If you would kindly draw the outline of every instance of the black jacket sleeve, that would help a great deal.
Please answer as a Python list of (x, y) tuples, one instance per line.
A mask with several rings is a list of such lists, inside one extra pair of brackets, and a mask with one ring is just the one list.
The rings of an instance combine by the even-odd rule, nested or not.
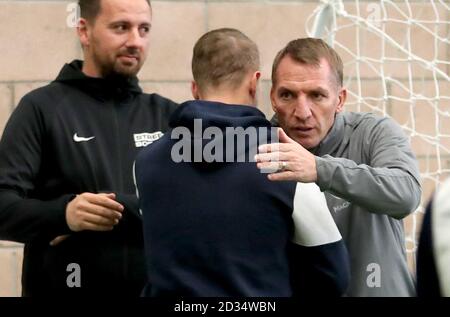
[(141, 216), (139, 211), (139, 207), (137, 195), (131, 194), (116, 193), (116, 201), (123, 205), (124, 207), (124, 212), (123, 216), (129, 218), (134, 218), (132, 219), (137, 220), (141, 221)]
[(433, 237), (432, 224), (431, 217), (432, 219), (433, 199), (431, 199), (427, 206), (422, 225), (418, 248), (417, 259), (417, 293), (418, 297), (441, 297), (440, 287), (435, 260)]
[(30, 241), (39, 236), (48, 236), (49, 239), (70, 232), (65, 219), (65, 209), (68, 202), (73, 199), (74, 195), (65, 195), (52, 200), (42, 201), (32, 195), (41, 164), (41, 160), (45, 135), (44, 121), (40, 112), (27, 97), (24, 97), (13, 113), (6, 126), (0, 144), (0, 239), (9, 240), (25, 243)]
[(350, 277), (350, 270), (349, 257), (344, 242), (340, 240), (332, 243), (316, 246), (304, 246), (291, 243), (289, 250), (291, 269), (291, 282), (293, 290), (294, 297), (339, 297), (344, 295), (349, 285)]

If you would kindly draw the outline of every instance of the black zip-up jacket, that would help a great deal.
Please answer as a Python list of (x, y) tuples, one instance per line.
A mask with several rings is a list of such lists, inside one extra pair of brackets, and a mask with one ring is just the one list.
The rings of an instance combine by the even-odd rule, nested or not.
[[(168, 118), (176, 107), (175, 103), (156, 94), (144, 94), (139, 87), (137, 78), (127, 80), (92, 78), (82, 74), (82, 61), (74, 61), (65, 65), (55, 81), (26, 95), (14, 111), (4, 131), (0, 144), (0, 239), (25, 243), (22, 283), (24, 295), (76, 294), (91, 295), (138, 295), (145, 283), (142, 230), (132, 173), (133, 164), (138, 151), (168, 129)], [(125, 207), (122, 220), (111, 232), (84, 231), (75, 233), (68, 228), (65, 218), (66, 205), (79, 193), (115, 192), (118, 200)], [(80, 269), (81, 288), (69, 288), (66, 280), (73, 278), (70, 263), (78, 264)], [(68, 233), (70, 237), (57, 246), (50, 246), (49, 242), (56, 237)]]

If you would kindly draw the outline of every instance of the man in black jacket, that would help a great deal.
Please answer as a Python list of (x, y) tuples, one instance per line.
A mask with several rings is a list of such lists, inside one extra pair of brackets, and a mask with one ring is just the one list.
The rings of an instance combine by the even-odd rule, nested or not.
[(195, 45), (192, 64), (194, 80), (192, 90), (195, 101), (184, 102), (173, 114), (170, 121), (171, 130), (165, 136), (142, 151), (136, 159), (135, 172), (144, 224), (145, 251), (147, 256), (147, 270), (151, 284), (145, 288), (144, 296), (288, 296), (297, 295), (326, 297), (341, 295), (347, 287), (349, 270), (346, 249), (326, 204), (325, 198), (316, 185), (291, 182), (273, 183), (258, 171), (253, 160), (258, 143), (271, 142), (274, 135), (270, 123), (256, 107), (257, 86), (260, 76), (257, 44), (236, 29), (218, 29), (204, 34)]
[(132, 177), (132, 166), (138, 151), (161, 136), (168, 126), (168, 117), (177, 105), (171, 101), (156, 94), (143, 94), (136, 77), (147, 56), (152, 13), (149, 0), (128, 1), (124, 0), (80, 0), (81, 16), (78, 31), (84, 54), (84, 61), (74, 61), (64, 66), (55, 81), (26, 95), (20, 102), (6, 126), (0, 145), (0, 239), (25, 242), (22, 283), (24, 296), (63, 295), (139, 295), (145, 282), (142, 228)]

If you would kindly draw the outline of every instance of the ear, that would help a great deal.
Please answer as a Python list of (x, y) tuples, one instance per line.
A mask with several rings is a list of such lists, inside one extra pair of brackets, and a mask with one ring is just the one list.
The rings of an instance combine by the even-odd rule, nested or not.
[(270, 92), (270, 97), (273, 111), (276, 113), (277, 113), (277, 107), (275, 99), (276, 89), (272, 83), (272, 86)]
[(336, 108), (336, 113), (342, 112), (344, 108), (345, 103), (347, 95), (347, 91), (346, 88), (341, 88), (340, 92), (339, 93), (339, 97), (338, 95), (339, 102)]
[(87, 20), (83, 18), (80, 18), (78, 24), (77, 29), (77, 33), (83, 48), (89, 46), (90, 41), (89, 30), (90, 25), (89, 24)]
[(259, 71), (255, 71), (257, 72), (254, 72), (251, 78), (250, 83), (249, 91), (250, 95), (253, 99), (256, 99), (257, 91), (259, 80), (261, 76), (261, 72)]
[(199, 100), (200, 98), (199, 91), (197, 83), (193, 80), (191, 83), (191, 91), (192, 95), (195, 100)]

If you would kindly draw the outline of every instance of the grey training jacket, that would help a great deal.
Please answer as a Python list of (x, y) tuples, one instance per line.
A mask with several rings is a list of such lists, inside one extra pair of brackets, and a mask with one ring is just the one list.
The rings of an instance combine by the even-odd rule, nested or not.
[(326, 196), (328, 205), (349, 251), (351, 267), (351, 281), (347, 296), (415, 296), (414, 282), (407, 265), (403, 223), (401, 219), (413, 212), (419, 204), (421, 195), (417, 162), (406, 137), (400, 127), (391, 118), (379, 117), (370, 113), (357, 113), (345, 112), (337, 115), (334, 125), (327, 136), (313, 152), (316, 156), (318, 178), (317, 183)]

